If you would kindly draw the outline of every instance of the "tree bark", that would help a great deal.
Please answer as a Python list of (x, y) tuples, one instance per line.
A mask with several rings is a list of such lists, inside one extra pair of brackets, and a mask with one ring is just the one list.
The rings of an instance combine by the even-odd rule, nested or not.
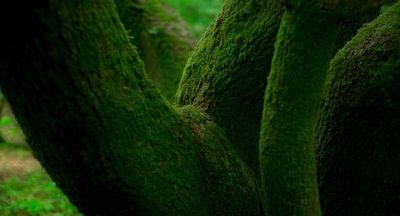
[(239, 154), (256, 175), (259, 175), (258, 145), (260, 124), (262, 112), (264, 92), (274, 49), (273, 47), (283, 11), (281, 1), (266, 1), (250, 0), (246, 1), (232, 0), (225, 0), (220, 14), (200, 40), (186, 66), (180, 86), (177, 93), (179, 105), (194, 105), (211, 116), (217, 124), (221, 126)]
[[(175, 108), (163, 99), (148, 78), (138, 52), (129, 42), (138, 43), (142, 55), (149, 63), (153, 54), (144, 54), (149, 47), (141, 44), (146, 42), (148, 23), (160, 24), (147, 16), (153, 12), (163, 13), (158, 2), (150, 1), (143, 5), (141, 1), (117, 0), (118, 8), (125, 25), (136, 37), (131, 40), (120, 21), (113, 0), (83, 0), (79, 1), (40, 0), (27, 2), (22, 8), (20, 3), (7, 2), (3, 4), (19, 18), (12, 23), (8, 22), (9, 18), (5, 13), (0, 15), (0, 22), (5, 30), (0, 36), (0, 86), (9, 100), (35, 154), (52, 177), (79, 209), (87, 215), (264, 215), (259, 182), (258, 140), (266, 79), (270, 67), (276, 33), (283, 13), (281, 1), (251, 1), (226, 0), (221, 14), (201, 40), (186, 68), (178, 93), (179, 108)], [(267, 214), (280, 215), (319, 215), (319, 211), (312, 140), (314, 120), (325, 70), (331, 52), (334, 48), (336, 27), (332, 23), (334, 19), (300, 10), (288, 8), (277, 41), (265, 105), (261, 146), (261, 161), (266, 197)], [(395, 58), (378, 55), (380, 60), (398, 63)], [(157, 69), (168, 62), (155, 62)], [(386, 38), (382, 37), (375, 43), (385, 43)], [(359, 53), (349, 51), (349, 59)], [(396, 126), (397, 122), (387, 120), (388, 124)], [(396, 178), (387, 177), (389, 181), (397, 182)], [(372, 46), (367, 40), (362, 43)], [(396, 161), (390, 161), (396, 167)]]
[(148, 0), (144, 1), (136, 0), (115, 0), (115, 2), (120, 18), (131, 37), (131, 43), (137, 47), (139, 55), (144, 62), (146, 71), (149, 75), (155, 85), (168, 100), (174, 101), (177, 88), (186, 62), (190, 52), (192, 51), (195, 43), (195, 39), (193, 35), (189, 30), (182, 18), (171, 8), (158, 0)]
[(143, 65), (134, 47), (130, 45), (126, 31), (121, 24), (116, 12), (114, 3), (110, 0), (99, 1), (95, 0), (71, 1), (42, 0), (25, 2), (24, 8), (18, 3), (4, 3), (19, 18), (10, 24), (2, 13), (1, 23), (6, 32), (0, 36), (0, 85), (25, 133), (35, 155), (51, 176), (76, 206), (86, 215), (256, 215), (262, 211), (253, 175), (231, 148), (231, 144), (224, 136), (222, 131), (208, 116), (189, 106), (176, 109), (165, 103), (145, 74)]
[(327, 216), (334, 215), (368, 215), (372, 216), (385, 215), (397, 215), (400, 211), (399, 202), (400, 174), (399, 170), (400, 140), (400, 91), (399, 87), (400, 75), (400, 3), (398, 3), (385, 13), (362, 29), (358, 33), (333, 59), (329, 70), (328, 89), (327, 97), (324, 99), (321, 116), (317, 127), (318, 171), (321, 202), (323, 214)]
[(303, 4), (299, 7), (288, 5), (279, 30), (266, 93), (260, 140), (260, 159), (262, 178), (265, 192), (267, 215), (302, 215), (306, 216), (321, 215), (320, 211), (316, 173), (315, 155), (313, 138), (318, 108), (326, 72), (330, 58), (333, 53), (337, 32), (336, 17), (317, 11), (308, 11), (307, 4)]

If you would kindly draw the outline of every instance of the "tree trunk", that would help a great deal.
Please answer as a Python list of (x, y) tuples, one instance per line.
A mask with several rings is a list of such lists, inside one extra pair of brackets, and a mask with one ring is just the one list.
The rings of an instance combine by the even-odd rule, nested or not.
[(230, 140), (234, 144), (235, 149), (256, 175), (259, 175), (258, 144), (260, 123), (262, 112), (264, 92), (274, 49), (274, 44), (283, 9), (280, 1), (268, 1), (249, 0), (245, 1), (233, 0), (225, 0), (220, 15), (200, 40), (192, 56), (188, 60), (178, 92), (178, 105), (192, 104), (210, 115), (224, 130)]
[(260, 142), (260, 157), (262, 177), (266, 200), (266, 207), (267, 215), (277, 216), (296, 215), (309, 216), (321, 214), (319, 204), (313, 137), (318, 108), (326, 72), (330, 58), (333, 53), (337, 33), (336, 18), (317, 11), (308, 11), (307, 4), (298, 7), (289, 5), (283, 18), (275, 46), (275, 51), (266, 92)]
[[(284, 8), (281, 2), (269, 0), (265, 1), (249, 0), (245, 1), (231, 0), (225, 0), (220, 14), (200, 40), (186, 66), (177, 95), (177, 101), (179, 105), (194, 105), (211, 116), (217, 124), (223, 128), (227, 136), (233, 143), (237, 152), (255, 173), (259, 176), (259, 137), (263, 106), (263, 100), (274, 50), (274, 45)], [(342, 19), (340, 23), (341, 27), (336, 45), (337, 49), (341, 48), (345, 41), (349, 40), (366, 20), (376, 17), (376, 7), (356, 17)]]
[[(115, 0), (125, 26), (135, 38), (130, 38), (120, 21), (113, 0), (84, 0), (78, 1), (40, 0), (25, 2), (24, 6), (9, 2), (3, 4), (19, 18), (10, 23), (7, 15), (1, 13), (0, 22), (5, 31), (0, 36), (0, 86), (9, 100), (35, 154), (55, 181), (82, 212), (88, 215), (260, 215), (264, 213), (259, 182), (258, 141), (266, 80), (271, 63), (274, 42), (283, 11), (281, 1), (226, 0), (221, 14), (202, 39), (188, 63), (178, 93), (179, 108), (173, 107), (163, 99), (148, 78), (138, 53), (129, 41), (138, 44), (140, 53), (149, 64), (150, 73), (164, 69), (159, 74), (176, 72), (175, 67), (167, 68), (169, 61), (177, 61), (186, 54), (164, 56), (163, 45), (176, 44), (163, 41), (170, 27), (162, 21), (165, 14), (158, 1)], [(336, 25), (331, 25), (332, 19), (300, 10), (289, 8), (286, 13), (276, 46), (265, 109), (261, 145), (261, 163), (266, 194), (267, 213), (275, 215), (318, 215), (319, 211), (312, 143), (314, 119), (327, 62), (335, 45)], [(152, 25), (160, 28), (145, 30)], [(393, 59), (383, 55), (378, 59)], [(155, 41), (151, 48), (147, 41)]]
[(135, 48), (129, 44), (128, 38), (116, 12), (114, 3), (110, 0), (99, 1), (95, 0), (69, 1), (42, 0), (25, 2), (24, 8), (18, 3), (6, 3), (7, 8), (19, 17), (10, 24), (2, 13), (1, 23), (5, 31), (1, 36), (0, 85), (25, 133), (35, 155), (55, 181), (72, 201), (85, 215), (257, 215), (262, 211), (253, 175), (231, 149), (231, 143), (225, 138), (221, 129), (204, 114), (189, 106), (177, 109), (167, 105), (147, 78)]
[(181, 76), (184, 67), (188, 57), (193, 48), (195, 43), (195, 39), (183, 20), (173, 9), (158, 0), (148, 0), (144, 1), (136, 0), (115, 0), (115, 1), (120, 18), (132, 39), (129, 41), (138, 48), (138, 52), (141, 58), (144, 62), (146, 71), (150, 76), (156, 87), (161, 91), (162, 95), (166, 96), (169, 100), (173, 101)]
[(327, 216), (334, 215), (368, 215), (372, 216), (389, 215), (397, 215), (400, 211), (400, 176), (398, 155), (400, 155), (400, 91), (399, 87), (400, 77), (400, 3), (398, 3), (385, 13), (362, 29), (332, 60), (329, 72), (328, 95), (323, 103), (321, 117), (317, 128), (318, 168), (321, 202), (323, 214)]

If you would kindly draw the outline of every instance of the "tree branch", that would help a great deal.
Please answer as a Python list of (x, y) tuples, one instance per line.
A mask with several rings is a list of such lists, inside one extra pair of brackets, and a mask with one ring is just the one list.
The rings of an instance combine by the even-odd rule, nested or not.
[(267, 87), (265, 100), (260, 142), (260, 158), (263, 183), (266, 194), (267, 215), (301, 215), (308, 216), (320, 214), (316, 175), (313, 137), (314, 121), (317, 116), (317, 110), (325, 77), (325, 73), (336, 41), (337, 29), (334, 18), (307, 12), (301, 9), (288, 9), (282, 21), (275, 48), (275, 52)]

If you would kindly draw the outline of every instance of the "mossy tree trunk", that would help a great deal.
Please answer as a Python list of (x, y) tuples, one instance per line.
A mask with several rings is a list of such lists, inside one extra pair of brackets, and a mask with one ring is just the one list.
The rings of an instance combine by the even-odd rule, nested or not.
[(183, 76), (177, 96), (179, 105), (194, 105), (211, 116), (224, 130), (228, 138), (233, 142), (235, 149), (256, 175), (259, 175), (258, 144), (261, 117), (263, 106), (263, 98), (271, 63), (276, 35), (278, 31), (280, 20), (283, 13), (283, 8), (281, 1), (235, 0), (226, 0), (220, 14), (199, 42), (193, 54), (188, 61)]
[(332, 60), (329, 71), (328, 88), (328, 94), (323, 103), (322, 111), (317, 130), (318, 162), (318, 173), (320, 185), (321, 203), (323, 214), (327, 216), (340, 215), (368, 215), (372, 216), (385, 215), (397, 215), (400, 211), (400, 173), (399, 169), (400, 165), (398, 158), (400, 154), (400, 86), (400, 3), (397, 3), (385, 13), (362, 29)]
[[(347, 39), (350, 34), (343, 34), (340, 38), (336, 37), (340, 26), (346, 25), (343, 21), (349, 20), (349, 15), (358, 15), (348, 32), (353, 32), (354, 27), (363, 20), (370, 18), (370, 16), (365, 16), (366, 12), (375, 11), (383, 1), (379, 0), (373, 0), (363, 4), (359, 1), (294, 1), (286, 1), (286, 11), (281, 23), (275, 46), (275, 50), (268, 82), (265, 98), (263, 118), (261, 122), (260, 151), (260, 165), (265, 195), (265, 202), (267, 215), (302, 215), (306, 216), (321, 215), (318, 193), (314, 140), (314, 131), (318, 114), (318, 109), (324, 86), (329, 61), (338, 45)], [(343, 27), (339, 33), (344, 32)]]
[(267, 215), (275, 216), (280, 215), (300, 215), (307, 216), (320, 215), (317, 180), (316, 175), (313, 135), (315, 121), (317, 117), (317, 110), (327, 67), (335, 45), (337, 30), (336, 19), (331, 16), (308, 11), (308, 7), (293, 7), (289, 5), (283, 18), (276, 42), (274, 55), (266, 93), (260, 143), (260, 157), (262, 177), (265, 192)]
[(119, 20), (112, 0), (99, 1), (95, 0), (71, 1), (42, 0), (26, 2), (22, 9), (18, 3), (7, 3), (7, 8), (19, 15), (15, 23), (8, 23), (3, 15), (1, 23), (6, 32), (1, 36), (0, 85), (25, 133), (35, 155), (48, 172), (76, 206), (86, 215), (259, 215), (261, 209), (253, 175), (231, 149), (230, 144), (221, 131), (208, 117), (190, 106), (178, 109), (169, 106), (160, 96), (147, 77), (135, 48), (130, 44), (125, 30)]
[[(7, 9), (18, 15), (17, 23), (10, 23), (4, 13), (0, 19), (5, 32), (0, 35), (0, 86), (9, 100), (35, 154), (52, 177), (79, 209), (87, 215), (265, 215), (320, 215), (314, 162), (313, 127), (326, 69), (333, 50), (349, 36), (336, 41), (336, 12), (329, 14), (315, 12), (320, 6), (308, 8), (309, 3), (289, 6), (281, 23), (284, 5), (280, 1), (238, 0), (226, 0), (220, 15), (201, 40), (187, 64), (178, 92), (178, 108), (165, 101), (148, 77), (139, 54), (143, 57), (146, 67), (156, 84), (178, 71), (189, 48), (188, 41), (179, 39), (183, 33), (176, 29), (180, 22), (176, 15), (170, 15), (158, 1), (116, 0), (86, 0), (76, 1), (54, 0), (27, 1), (22, 9), (19, 3), (6, 2)], [(264, 112), (260, 145), (263, 186), (259, 181), (259, 147), (260, 125), (263, 108)], [(274, 50), (275, 52), (264, 106), (263, 99)], [(280, 32), (274, 49), (275, 39), (280, 25)], [(265, 188), (265, 199), (260, 197)], [(359, 4), (361, 0), (342, 2), (355, 2)]]

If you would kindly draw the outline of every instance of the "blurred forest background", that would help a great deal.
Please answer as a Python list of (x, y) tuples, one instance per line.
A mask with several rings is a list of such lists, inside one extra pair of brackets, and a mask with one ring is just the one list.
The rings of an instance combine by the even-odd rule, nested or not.
[[(41, 215), (59, 215), (61, 216), (80, 215), (74, 206), (67, 199), (41, 167), (39, 163), (34, 159), (30, 150), (25, 142), (25, 138), (13, 116), (10, 108), (0, 92), (0, 216), (18, 216)], [(174, 8), (182, 16), (197, 39), (198, 39), (215, 17), (222, 4), (222, 0), (162, 0), (167, 4)]]

